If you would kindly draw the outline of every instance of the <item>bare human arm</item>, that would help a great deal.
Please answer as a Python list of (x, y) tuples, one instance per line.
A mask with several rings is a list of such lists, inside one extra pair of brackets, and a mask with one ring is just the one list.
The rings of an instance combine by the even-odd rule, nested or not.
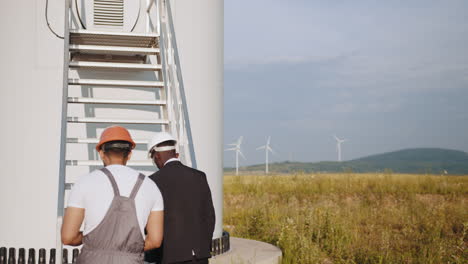
[(145, 251), (157, 248), (159, 248), (161, 245), (163, 237), (163, 221), (164, 211), (151, 211), (151, 212), (149, 216), (146, 228), (147, 234), (145, 241), (145, 245), (144, 249)]
[(85, 208), (68, 207), (65, 212), (65, 214), (61, 230), (61, 240), (64, 245), (77, 246), (82, 244), (82, 240), (83, 236), (82, 232), (80, 232), (80, 228), (82, 224), (85, 214)]

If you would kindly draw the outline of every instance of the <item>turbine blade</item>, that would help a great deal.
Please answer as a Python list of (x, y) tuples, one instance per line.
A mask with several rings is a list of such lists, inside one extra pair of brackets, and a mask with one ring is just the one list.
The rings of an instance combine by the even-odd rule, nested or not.
[(245, 161), (246, 159), (242, 152), (240, 151), (242, 150), (238, 150), (238, 152)]
[(225, 151), (233, 151), (237, 149), (235, 148), (230, 148), (228, 149), (223, 150)]
[(277, 154), (272, 148), (268, 146), (267, 150), (268, 148), (268, 152), (269, 151), (274, 154)]
[(240, 136), (237, 142), (237, 145), (241, 145), (241, 144), (243, 140), (243, 136)]
[(257, 150), (265, 149), (265, 147), (267, 146), (261, 146), (257, 148), (255, 149)]
[(268, 136), (267, 140), (267, 144), (265, 145), (269, 145), (271, 140), (271, 136)]

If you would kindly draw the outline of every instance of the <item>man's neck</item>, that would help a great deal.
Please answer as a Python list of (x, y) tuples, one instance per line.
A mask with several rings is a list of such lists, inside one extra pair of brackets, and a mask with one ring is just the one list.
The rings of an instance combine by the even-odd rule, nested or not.
[(108, 161), (110, 162), (106, 164), (106, 166), (115, 165), (120, 165), (125, 166), (126, 164), (127, 163), (121, 160), (110, 160), (112, 161)]

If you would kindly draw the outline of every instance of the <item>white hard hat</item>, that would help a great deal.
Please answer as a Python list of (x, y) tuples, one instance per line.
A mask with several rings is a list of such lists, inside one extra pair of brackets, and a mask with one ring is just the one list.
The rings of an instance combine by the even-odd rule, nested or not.
[(158, 149), (157, 145), (159, 144), (168, 141), (173, 141), (175, 145), (176, 142), (177, 144), (177, 141), (170, 133), (166, 132), (157, 132), (152, 138), (149, 144), (148, 145), (148, 155), (150, 155), (153, 150), (158, 151), (166, 151), (175, 149), (175, 146), (170, 146), (159, 147)]

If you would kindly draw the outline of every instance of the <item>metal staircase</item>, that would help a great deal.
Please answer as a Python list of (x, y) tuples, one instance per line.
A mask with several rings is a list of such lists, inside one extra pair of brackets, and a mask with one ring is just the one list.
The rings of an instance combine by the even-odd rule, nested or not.
[[(98, 141), (98, 130), (113, 124), (131, 127), (131, 131), (141, 128), (147, 132), (170, 131), (178, 140), (178, 146), (181, 159), (189, 166), (196, 167), (188, 117), (188, 114), (169, 2), (165, 0), (157, 0), (149, 1), (146, 11), (147, 27), (144, 33), (106, 31), (91, 31), (79, 28), (73, 28), (71, 2), (67, 0), (65, 34), (64, 79), (63, 92), (61, 141), (57, 222), (57, 253), (62, 254), (62, 245), (60, 239), (60, 231), (67, 192), (78, 175), (71, 175), (70, 168), (84, 166), (90, 169), (103, 165), (93, 147)], [(129, 160), (128, 166), (146, 167), (150, 170), (156, 170), (150, 159)], [(70, 149), (75, 145), (84, 145), (88, 159), (73, 159), (73, 153)], [(139, 150), (146, 150), (147, 138), (134, 138)], [(143, 118), (138, 114), (131, 114), (142, 107), (150, 111), (149, 118)], [(141, 91), (150, 91), (147, 97), (134, 99), (131, 95), (141, 93)], [(86, 131), (87, 137), (77, 137), (72, 135), (73, 130)], [(106, 89), (114, 92), (114, 97), (103, 97), (95, 94), (106, 95)], [(108, 111), (106, 117), (99, 114), (100, 107)], [(81, 127), (70, 129), (74, 125), (81, 125)], [(108, 113), (122, 113), (115, 116)], [(80, 109), (72, 112), (71, 108)], [(62, 259), (61, 255), (56, 259)]]

